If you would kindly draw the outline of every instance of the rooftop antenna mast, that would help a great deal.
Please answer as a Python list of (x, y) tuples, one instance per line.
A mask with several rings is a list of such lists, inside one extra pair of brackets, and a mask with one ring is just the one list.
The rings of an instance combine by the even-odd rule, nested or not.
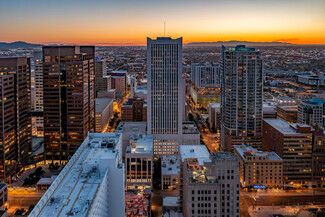
[(164, 23), (164, 37), (166, 37), (166, 29), (165, 20)]

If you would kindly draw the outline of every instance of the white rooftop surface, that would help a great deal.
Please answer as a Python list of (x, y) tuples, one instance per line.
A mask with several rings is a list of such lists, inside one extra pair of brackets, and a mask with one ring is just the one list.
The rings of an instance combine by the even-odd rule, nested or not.
[(42, 178), (36, 183), (39, 184), (49, 184), (53, 183), (53, 182), (56, 178), (57, 176), (54, 175), (49, 178)]
[(203, 166), (203, 162), (211, 162), (211, 160), (209, 157), (210, 155), (205, 145), (180, 145), (179, 147), (180, 151), (180, 155), (182, 162), (189, 158), (196, 158), (201, 166), (202, 164)]
[(146, 134), (146, 129), (147, 123), (145, 122), (120, 122), (115, 132), (122, 133), (124, 137), (124, 135), (141, 134)]
[(163, 214), (163, 217), (183, 217), (183, 214), (175, 211), (173, 210), (171, 210)]
[(120, 135), (111, 133), (93, 133), (91, 139), (87, 140), (89, 136), (87, 138), (65, 167), (34, 209), (30, 216), (52, 216), (69, 216), (80, 217), (89, 216), (91, 211), (92, 206), (97, 195), (102, 182), (108, 169), (109, 164), (115, 162), (117, 167), (117, 162), (116, 160), (118, 152), (114, 149), (102, 147), (102, 144), (110, 140), (117, 142), (119, 139)]
[(152, 136), (148, 136), (144, 135), (144, 137), (139, 138), (136, 142), (136, 146), (137, 147), (133, 148), (130, 146), (127, 147), (127, 152), (130, 153), (130, 149), (132, 154), (152, 154), (153, 152), (153, 138)]
[(220, 112), (220, 105), (222, 104), (218, 103), (209, 103), (209, 107), (216, 109), (216, 112)]
[(113, 100), (112, 98), (97, 98), (95, 99), (96, 107), (95, 105), (96, 113), (102, 113), (103, 111)]
[(244, 152), (245, 154), (246, 152), (250, 154), (250, 156), (254, 156), (267, 157), (266, 160), (273, 161), (282, 161), (282, 159), (274, 152), (265, 152), (257, 150), (250, 146), (243, 144), (241, 145), (234, 145), (234, 149), (240, 154), (241, 158), (246, 159), (246, 156), (244, 156)]
[(177, 207), (178, 205), (179, 197), (177, 196), (166, 196), (164, 197), (163, 198), (163, 207), (167, 206), (168, 207), (173, 207), (171, 206)]
[(175, 175), (180, 173), (179, 163), (180, 157), (178, 156), (163, 156), (161, 160), (162, 169), (161, 173), (163, 174), (161, 175)]
[(309, 125), (303, 124), (290, 124), (285, 121), (281, 119), (264, 119), (264, 121), (276, 129), (284, 135), (299, 135), (303, 134), (298, 132), (293, 128), (290, 126), (296, 127), (298, 125), (302, 127), (309, 127)]

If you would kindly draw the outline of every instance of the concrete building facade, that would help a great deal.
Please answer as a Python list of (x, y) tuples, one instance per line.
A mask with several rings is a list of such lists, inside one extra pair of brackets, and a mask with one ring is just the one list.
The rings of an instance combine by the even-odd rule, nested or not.
[(218, 64), (208, 63), (192, 63), (191, 66), (191, 78), (192, 84), (193, 82), (196, 87), (205, 88), (215, 88), (220, 86), (220, 67)]
[(263, 122), (263, 151), (267, 152), (271, 152), (273, 151), (279, 155), (283, 160), (283, 176), (284, 184), (307, 184), (311, 181), (312, 159), (312, 134), (310, 126), (308, 125), (293, 123), (290, 124), (281, 119), (264, 119)]
[(257, 150), (252, 147), (245, 144), (239, 145), (234, 145), (234, 152), (237, 156), (239, 161), (239, 169), (240, 179), (243, 186), (252, 186), (256, 185), (261, 186), (265, 186), (269, 188), (278, 187), (283, 187), (283, 160), (274, 152), (265, 152)]
[(148, 127), (148, 134), (154, 136), (154, 154), (163, 155), (178, 155), (178, 147), (182, 138), (182, 123), (185, 119), (184, 112), (185, 114), (185, 98), (183, 86), (182, 71), (182, 38), (174, 39), (166, 37), (159, 37), (155, 40), (148, 38), (147, 41), (147, 59), (148, 95), (147, 99), (148, 105), (147, 117)]
[(239, 208), (240, 200), (240, 186), (238, 166), (238, 160), (235, 154), (228, 152), (217, 152), (210, 155), (205, 146), (180, 146), (180, 154), (182, 163), (181, 170), (181, 190), (183, 214), (188, 217), (211, 216), (225, 216), (240, 217), (240, 212)]
[(126, 149), (125, 158), (125, 165), (126, 183), (127, 189), (143, 189), (152, 187), (153, 165), (153, 136), (147, 136), (143, 134), (135, 134), (131, 136), (129, 145)]
[[(252, 138), (247, 140), (253, 141), (260, 140), (262, 133), (262, 107), (263, 85), (263, 62), (261, 52), (256, 50), (253, 48), (247, 48), (243, 45), (239, 45), (234, 48), (227, 48), (223, 47), (222, 51), (223, 67), (222, 65), (221, 96), (221, 143), (225, 150), (232, 150), (232, 143), (236, 144), (235, 140), (240, 140), (240, 138)], [(252, 144), (256, 149), (258, 145)]]
[(321, 99), (308, 99), (310, 100), (302, 101), (298, 106), (298, 112), (297, 121), (298, 123), (307, 124), (312, 126), (316, 126), (317, 125), (320, 127), (324, 127), (324, 123), (325, 119), (324, 117), (325, 111), (325, 101)]
[(95, 121), (95, 131), (98, 133), (104, 133), (105, 130), (107, 125), (114, 114), (113, 109), (113, 101), (115, 101), (111, 98), (96, 98), (96, 104), (95, 108), (96, 112)]

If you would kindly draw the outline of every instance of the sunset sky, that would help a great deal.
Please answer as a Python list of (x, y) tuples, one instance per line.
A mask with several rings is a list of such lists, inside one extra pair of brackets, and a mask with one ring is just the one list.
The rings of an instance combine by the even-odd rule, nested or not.
[(33, 43), (65, 43), (115, 45), (126, 44), (145, 44), (147, 37), (164, 36), (164, 20), (166, 24), (166, 36), (183, 37), (185, 43), (204, 41), (210, 42), (215, 41), (240, 40), (253, 41), (277, 41), (301, 44), (325, 44), (325, 0), (183, 0), (51, 0), (0, 0), (0, 42), (26, 41)]

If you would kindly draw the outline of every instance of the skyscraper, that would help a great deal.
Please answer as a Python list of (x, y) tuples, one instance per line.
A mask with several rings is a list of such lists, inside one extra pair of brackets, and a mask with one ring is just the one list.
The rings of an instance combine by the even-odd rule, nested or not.
[(182, 38), (174, 39), (167, 37), (159, 37), (155, 40), (148, 38), (147, 41), (147, 65), (148, 87), (148, 109), (147, 113), (148, 129), (148, 134), (154, 134), (154, 153), (163, 155), (176, 154), (178, 153), (178, 145), (182, 137), (182, 123), (184, 120), (184, 97), (185, 99), (182, 77)]
[(211, 63), (192, 63), (191, 66), (191, 80), (195, 85), (196, 87), (209, 88), (214, 88), (219, 87), (220, 83), (220, 69), (219, 65)]
[[(34, 74), (33, 72), (34, 80), (34, 94), (34, 98), (32, 101), (32, 106), (34, 110), (38, 112), (43, 111), (43, 66), (42, 59), (34, 59)], [(36, 129), (36, 135), (39, 136), (43, 137), (44, 135), (44, 125), (43, 116), (35, 116), (35, 122), (34, 122)]]
[(250, 144), (255, 148), (261, 149), (262, 119), (263, 70), (263, 63), (260, 51), (256, 51), (255, 48), (247, 48), (243, 45), (239, 45), (234, 48), (227, 48), (223, 47), (222, 52), (223, 61), (221, 87), (221, 113), (222, 117), (221, 124), (221, 142), (226, 150), (232, 150), (232, 144), (239, 144), (243, 142)]
[(96, 94), (100, 91), (107, 91), (111, 89), (111, 79), (108, 75), (107, 77), (107, 61), (105, 60), (96, 60), (95, 63), (95, 82)]
[(67, 161), (74, 153), (87, 136), (88, 131), (94, 131), (94, 110), (95, 106), (94, 73), (94, 46), (43, 46), (43, 72), (44, 112), (44, 133), (45, 155), (46, 159), (50, 160)]
[(31, 109), (30, 94), (30, 59), (25, 57), (21, 57), (17, 58), (0, 58), (0, 71), (1, 75), (0, 82), (1, 101), (0, 105), (1, 109), (0, 133), (1, 147), (0, 147), (2, 156), (0, 160), (0, 179), (7, 182), (11, 182), (11, 176), (28, 161), (29, 153), (31, 150), (31, 120), (29, 113)]

